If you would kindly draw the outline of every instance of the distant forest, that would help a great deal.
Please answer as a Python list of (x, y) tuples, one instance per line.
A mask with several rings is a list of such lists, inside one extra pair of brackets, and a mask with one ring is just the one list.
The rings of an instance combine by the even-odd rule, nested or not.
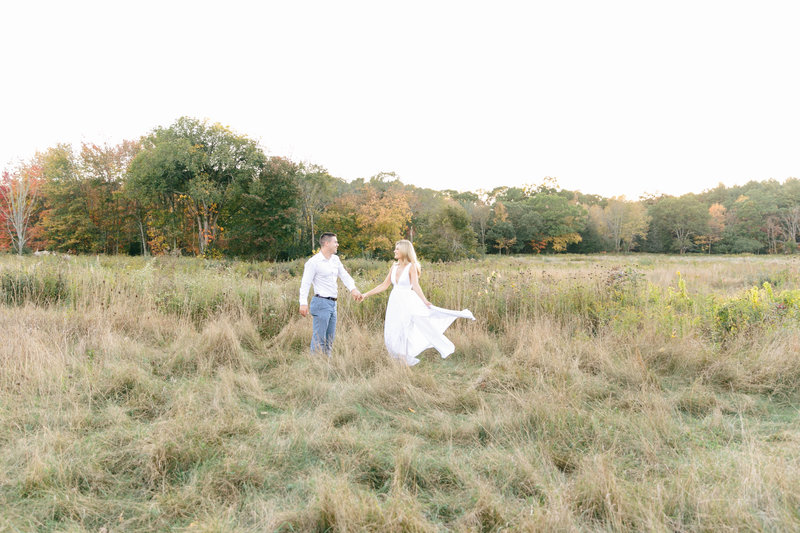
[[(78, 150), (61, 143), (6, 171), (0, 181), (0, 250), (17, 253), (45, 250), (82, 254), (185, 255), (273, 260), (287, 260), (312, 254), (321, 231), (337, 232), (342, 255), (390, 258), (395, 240), (410, 238), (421, 256), (427, 261), (454, 260), (490, 254), (633, 252), (726, 254), (731, 253), (781, 254), (797, 252), (800, 229), (800, 179), (758, 181), (735, 187), (720, 186), (699, 194), (643, 197), (636, 201), (618, 197), (609, 198), (561, 189), (553, 178), (545, 178), (541, 184), (522, 187), (501, 187), (473, 192), (441, 191), (404, 184), (391, 172), (349, 182), (330, 175), (323, 167), (266, 155), (256, 141), (219, 124), (183, 117), (168, 127), (159, 127), (140, 139), (109, 147), (85, 143)], [(497, 182), (497, 177), (487, 176), (487, 182)]]

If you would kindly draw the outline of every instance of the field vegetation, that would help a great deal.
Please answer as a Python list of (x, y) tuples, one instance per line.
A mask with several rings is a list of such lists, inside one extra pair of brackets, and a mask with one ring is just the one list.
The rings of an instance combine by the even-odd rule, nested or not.
[[(0, 531), (285, 531), (797, 531), (800, 527), (800, 271), (796, 259), (783, 256), (660, 256), (641, 254), (503, 257), (423, 265), (422, 285), (429, 299), (442, 307), (472, 309), (477, 322), (458, 321), (448, 332), (457, 352), (445, 361), (429, 351), (417, 367), (407, 368), (389, 359), (381, 338), (386, 297), (355, 303), (341, 293), (337, 338), (331, 359), (309, 355), (311, 323), (298, 315), (297, 294), (303, 262), (267, 263), (168, 257), (136, 258), (94, 256), (0, 257)], [(388, 262), (353, 258), (345, 262), (362, 291), (382, 281)]]

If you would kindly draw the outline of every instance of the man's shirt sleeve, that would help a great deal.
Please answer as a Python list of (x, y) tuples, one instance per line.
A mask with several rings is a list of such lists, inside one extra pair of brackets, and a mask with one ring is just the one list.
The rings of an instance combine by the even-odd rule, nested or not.
[(300, 305), (308, 305), (308, 293), (313, 280), (316, 268), (316, 262), (311, 259), (305, 262), (301, 284), (300, 286), (299, 299)]
[(353, 279), (347, 271), (341, 261), (337, 257), (338, 265), (338, 275), (348, 290), (348, 291), (353, 291), (356, 287), (355, 283)]

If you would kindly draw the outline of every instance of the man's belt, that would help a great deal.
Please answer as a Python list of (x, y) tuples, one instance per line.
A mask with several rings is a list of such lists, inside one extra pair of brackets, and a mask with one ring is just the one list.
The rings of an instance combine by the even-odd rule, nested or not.
[(322, 296), (315, 294), (314, 296), (318, 298), (321, 298), (333, 301), (337, 301), (337, 299), (336, 297), (332, 297)]

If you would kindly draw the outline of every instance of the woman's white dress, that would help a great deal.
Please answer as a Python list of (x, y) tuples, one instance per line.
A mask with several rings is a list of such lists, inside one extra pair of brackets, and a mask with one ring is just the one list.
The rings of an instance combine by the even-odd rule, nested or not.
[(398, 265), (393, 265), (391, 272), (391, 280), (393, 287), (387, 304), (384, 334), (386, 347), (392, 356), (404, 361), (410, 366), (421, 362), (416, 356), (428, 348), (435, 348), (444, 359), (455, 351), (454, 345), (443, 333), (457, 318), (476, 319), (469, 310), (456, 311), (434, 307), (428, 308), (413, 290), (410, 279), (409, 270), (413, 265), (408, 264), (398, 273)]

